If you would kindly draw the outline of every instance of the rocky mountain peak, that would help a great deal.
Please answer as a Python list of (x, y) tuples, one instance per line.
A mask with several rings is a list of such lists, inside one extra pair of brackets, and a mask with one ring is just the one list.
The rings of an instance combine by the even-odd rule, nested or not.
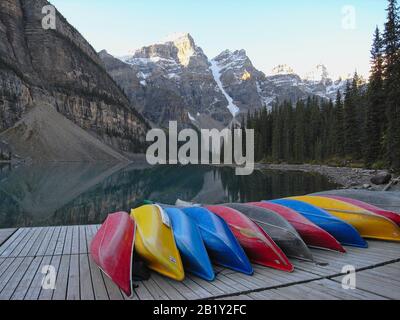
[(204, 60), (206, 58), (201, 48), (197, 46), (192, 36), (188, 33), (177, 33), (169, 36), (161, 42), (148, 46), (146, 46), (136, 51), (133, 55), (123, 58), (124, 61), (130, 64), (146, 63), (144, 59), (148, 59), (148, 62), (158, 63), (159, 62), (171, 64), (176, 64), (183, 67), (188, 67), (193, 61), (196, 65), (196, 59)]
[(251, 62), (247, 55), (246, 51), (243, 49), (239, 50), (233, 51), (227, 50), (224, 51), (212, 60), (216, 61), (221, 67), (226, 68), (241, 68), (245, 66), (245, 64), (251, 64)]

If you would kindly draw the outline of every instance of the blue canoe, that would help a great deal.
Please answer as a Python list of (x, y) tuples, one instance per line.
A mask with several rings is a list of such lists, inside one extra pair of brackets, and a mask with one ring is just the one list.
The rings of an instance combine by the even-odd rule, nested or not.
[(185, 213), (181, 210), (176, 208), (164, 208), (172, 223), (172, 227), (176, 243), (181, 255), (185, 271), (189, 272), (207, 281), (213, 281), (215, 278), (215, 274), (209, 257), (201, 235), (201, 233), (195, 222)]
[(271, 200), (270, 202), (285, 206), (298, 212), (318, 226), (325, 230), (338, 240), (343, 245), (363, 248), (367, 248), (368, 244), (360, 235), (356, 229), (347, 223), (333, 216), (324, 210), (304, 202), (290, 199)]
[(191, 207), (182, 209), (189, 217), (196, 221), (196, 223), (200, 230), (204, 242), (211, 258), (216, 264), (251, 276), (254, 272), (251, 264), (247, 256), (225, 221), (207, 209), (199, 207)]

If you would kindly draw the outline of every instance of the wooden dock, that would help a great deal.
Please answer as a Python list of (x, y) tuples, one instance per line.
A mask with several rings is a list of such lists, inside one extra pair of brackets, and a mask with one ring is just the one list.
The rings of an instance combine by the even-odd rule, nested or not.
[[(369, 241), (370, 249), (348, 248), (347, 254), (316, 250), (312, 250), (319, 264), (293, 260), (297, 271), (290, 274), (254, 265), (255, 274), (251, 277), (228, 270), (216, 267), (218, 275), (214, 282), (206, 282), (189, 274), (184, 282), (176, 282), (153, 273), (150, 280), (138, 283), (133, 300), (188, 300), (207, 299), (282, 300), (300, 299), (351, 300), (400, 299), (400, 244), (374, 241)], [(27, 228), (0, 230), (0, 300), (122, 300), (127, 298), (96, 266), (88, 253), (89, 243), (100, 226), (82, 226)], [(51, 264), (57, 272), (56, 287), (53, 291), (42, 289), (42, 267)], [(357, 271), (356, 283), (357, 289), (353, 290), (342, 289), (342, 268), (347, 265), (353, 265)]]

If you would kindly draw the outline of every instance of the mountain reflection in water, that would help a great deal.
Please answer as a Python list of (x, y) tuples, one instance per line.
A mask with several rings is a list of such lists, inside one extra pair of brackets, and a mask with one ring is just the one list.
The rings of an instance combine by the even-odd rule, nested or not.
[(88, 224), (95, 224), (103, 222), (109, 212), (128, 211), (146, 199), (173, 204), (178, 199), (203, 203), (243, 202), (277, 198), (332, 189), (337, 187), (321, 175), (298, 172), (256, 171), (250, 176), (236, 176), (234, 168), (226, 167), (196, 166), (168, 166), (146, 167), (134, 165), (127, 166), (121, 165), (84, 163), (28, 165), (16, 168), (0, 164), (0, 228), (67, 225)]

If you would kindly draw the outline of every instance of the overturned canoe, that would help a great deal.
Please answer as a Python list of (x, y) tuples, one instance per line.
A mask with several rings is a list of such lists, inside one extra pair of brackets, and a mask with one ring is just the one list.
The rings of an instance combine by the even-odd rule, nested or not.
[(362, 201), (372, 205), (376, 206), (385, 210), (390, 211), (397, 213), (400, 213), (400, 192), (389, 192), (391, 191), (384, 192), (363, 190), (347, 189), (343, 190), (337, 190), (325, 191), (320, 193), (312, 194), (313, 195), (330, 195), (341, 196), (353, 199)]
[(340, 196), (326, 195), (321, 195), (321, 196), (330, 198), (342, 201), (359, 207), (384, 217), (387, 218), (395, 223), (399, 226), (400, 226), (400, 214), (397, 213), (392, 211), (385, 210), (373, 205), (367, 203), (362, 201), (344, 197)]
[(207, 281), (213, 281), (215, 277), (214, 271), (199, 229), (194, 221), (185, 214), (182, 210), (175, 208), (163, 208), (166, 212), (171, 220), (173, 230), (177, 246), (181, 254), (181, 257), (184, 265), (185, 271), (189, 272)]
[(135, 250), (147, 263), (149, 268), (163, 275), (178, 281), (182, 281), (185, 277), (185, 275), (181, 257), (176, 245), (169, 217), (161, 207), (156, 205), (146, 205), (132, 210), (131, 215), (135, 220), (137, 227), (135, 245)]
[(330, 234), (321, 228), (316, 225), (299, 213), (289, 208), (273, 203), (264, 201), (266, 202), (250, 203), (251, 204), (263, 208), (271, 210), (280, 215), (288, 221), (295, 228), (302, 238), (307, 245), (313, 247), (322, 249), (326, 249), (345, 253), (346, 251), (334, 237)]
[(349, 224), (333, 216), (329, 213), (315, 206), (309, 204), (305, 202), (287, 199), (272, 200), (272, 202), (292, 209), (299, 213), (321, 228), (329, 233), (343, 245), (365, 248), (369, 247), (368, 246), (367, 242), (363, 239), (355, 228)]
[(289, 222), (274, 212), (270, 210), (249, 205), (241, 204), (228, 204), (224, 205), (239, 211), (245, 215), (261, 227), (274, 241), (288, 257), (290, 257), (308, 261), (314, 261), (313, 255), (297, 232)]
[(223, 206), (207, 206), (206, 208), (226, 221), (241, 245), (252, 262), (260, 265), (288, 272), (292, 272), (294, 267), (283, 252), (267, 234), (256, 224), (246, 216), (234, 209)]
[(119, 213), (110, 214), (98, 231), (94, 237), (90, 246), (90, 253), (94, 261), (104, 273), (107, 276), (129, 297), (133, 294), (132, 276), (133, 264), (133, 251), (135, 235), (135, 221), (125, 212), (117, 212)]
[(309, 203), (327, 211), (338, 218), (347, 222), (357, 229), (361, 236), (365, 238), (392, 241), (400, 241), (400, 228), (395, 223), (384, 217), (376, 215), (371, 212), (354, 205), (334, 199), (318, 196), (305, 196), (301, 197), (293, 197), (292, 199)]
[(202, 237), (212, 261), (213, 261), (217, 264), (248, 275), (252, 275), (254, 272), (249, 260), (239, 243), (224, 220), (205, 208), (199, 207), (191, 207), (182, 209), (187, 215), (195, 221), (200, 230)]

